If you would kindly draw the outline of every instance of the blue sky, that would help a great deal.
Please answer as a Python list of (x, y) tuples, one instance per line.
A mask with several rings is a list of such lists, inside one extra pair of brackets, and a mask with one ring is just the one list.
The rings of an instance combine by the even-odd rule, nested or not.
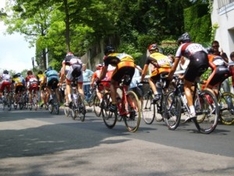
[[(6, 29), (6, 27), (3, 22), (0, 21), (0, 74), (4, 69), (10, 70), (17, 71), (15, 72), (20, 72), (25, 69), (31, 69), (32, 65), (31, 58), (35, 56), (35, 48), (29, 48), (29, 43), (26, 42), (23, 35), (18, 34), (20, 33), (11, 34), (13, 35), (4, 34)], [(4, 0), (0, 0), (0, 8), (4, 7), (5, 2)]]

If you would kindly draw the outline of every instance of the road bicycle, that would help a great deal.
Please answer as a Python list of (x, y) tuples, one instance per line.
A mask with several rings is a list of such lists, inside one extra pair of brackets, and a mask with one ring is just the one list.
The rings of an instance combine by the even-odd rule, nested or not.
[[(221, 81), (217, 87), (218, 92), (212, 90), (212, 88), (208, 90), (213, 91), (218, 101), (219, 107), (220, 109), (219, 120), (222, 124), (229, 125), (234, 124), (234, 94), (230, 92), (223, 92), (222, 88), (221, 88), (222, 83)], [(205, 88), (203, 85), (203, 89), (207, 89), (209, 88)]]
[(27, 104), (28, 100), (27, 101), (28, 97), (26, 91), (25, 90), (19, 93), (19, 97), (17, 98), (19, 98), (18, 102), (19, 108), (21, 111), (23, 108), (27, 108)]
[(90, 90), (90, 95), (91, 95), (87, 102), (90, 107), (93, 107), (93, 110), (96, 116), (99, 117), (101, 116), (101, 103), (99, 98), (97, 94), (97, 89), (98, 87), (95, 83), (94, 85)]
[[(219, 106), (217, 100), (215, 96), (211, 91), (207, 90), (203, 90), (199, 89), (199, 80), (196, 80), (194, 84), (193, 98), (196, 114), (196, 118), (192, 118), (191, 121), (193, 121), (197, 129), (200, 133), (208, 134), (214, 131), (217, 125), (220, 111)], [(177, 76), (179, 75), (174, 75), (173, 80), (172, 82), (174, 86), (174, 90), (170, 91), (165, 98), (165, 107), (164, 120), (167, 126), (170, 130), (175, 130), (179, 125), (182, 117), (186, 119), (189, 115), (190, 110), (187, 104), (187, 100), (184, 94), (183, 81)]]
[[(168, 83), (167, 74), (169, 73), (162, 73), (161, 75), (160, 73), (160, 78), (158, 82), (155, 84), (157, 84), (156, 86), (162, 90), (161, 95), (159, 100), (155, 102), (153, 101), (154, 97), (153, 98), (154, 94), (151, 88), (147, 91), (143, 97), (142, 113), (143, 119), (146, 124), (152, 124), (155, 119), (156, 119), (157, 122), (159, 122), (163, 120), (163, 118), (158, 116), (163, 116), (164, 112), (164, 97), (168, 90)], [(149, 84), (148, 81), (144, 81), (143, 84)]]
[(122, 96), (118, 95), (117, 98), (117, 110), (114, 112), (110, 112), (109, 108), (112, 102), (110, 92), (106, 92), (103, 96), (103, 100), (101, 104), (103, 120), (106, 126), (110, 129), (114, 127), (117, 121), (118, 117), (122, 118), (128, 131), (131, 132), (136, 132), (138, 129), (140, 125), (141, 119), (141, 112), (140, 103), (138, 98), (136, 94), (132, 91), (128, 91), (128, 83), (130, 80), (130, 76), (128, 75), (124, 75), (119, 85), (119, 89), (121, 90)]
[[(38, 95), (38, 92), (34, 89), (32, 89), (31, 94), (31, 100), (29, 100), (28, 106), (29, 110), (35, 109), (33, 110), (37, 111), (39, 107)], [(30, 92), (26, 93), (29, 94), (29, 93)]]
[[(56, 93), (57, 85), (52, 85), (51, 89), (52, 99), (49, 103), (48, 109), (51, 114), (54, 113), (57, 115), (59, 114), (59, 110), (60, 104), (59, 99), (58, 101)], [(53, 82), (53, 84), (57, 84), (57, 82)]]
[(85, 121), (86, 109), (83, 97), (82, 96), (77, 89), (77, 82), (76, 78), (74, 78), (71, 83), (71, 88), (72, 101), (69, 105), (69, 107), (65, 107), (64, 110), (64, 112), (67, 117), (71, 115), (74, 121), (78, 116), (83, 123), (84, 119)]
[(9, 112), (10, 110), (11, 112), (13, 100), (13, 84), (9, 82), (10, 83), (6, 83), (5, 86), (4, 90), (3, 91), (2, 102), (3, 106), (3, 110), (5, 110), (6, 106)]

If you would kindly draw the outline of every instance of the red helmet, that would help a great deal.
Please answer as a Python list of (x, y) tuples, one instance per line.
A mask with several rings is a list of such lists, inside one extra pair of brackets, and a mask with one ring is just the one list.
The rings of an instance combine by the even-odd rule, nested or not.
[(155, 42), (154, 44), (151, 44), (148, 48), (149, 51), (154, 51), (159, 50), (158, 46)]

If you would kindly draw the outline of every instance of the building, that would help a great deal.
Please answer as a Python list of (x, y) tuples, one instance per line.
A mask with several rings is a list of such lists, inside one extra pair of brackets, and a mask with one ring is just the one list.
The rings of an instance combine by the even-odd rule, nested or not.
[(225, 53), (226, 52), (228, 56), (229, 56), (232, 51), (234, 51), (234, 19), (233, 21), (234, 13), (234, 0), (214, 0), (210, 2), (214, 3), (213, 4), (211, 15), (212, 26), (218, 25), (218, 27), (215, 33), (215, 40), (219, 41), (220, 45), (220, 49), (221, 47)]

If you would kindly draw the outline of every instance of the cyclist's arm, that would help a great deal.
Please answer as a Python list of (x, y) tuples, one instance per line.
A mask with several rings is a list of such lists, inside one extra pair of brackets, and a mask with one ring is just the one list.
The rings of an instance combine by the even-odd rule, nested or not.
[(141, 76), (141, 83), (143, 81), (147, 72), (148, 68), (148, 64), (145, 64), (142, 71)]

